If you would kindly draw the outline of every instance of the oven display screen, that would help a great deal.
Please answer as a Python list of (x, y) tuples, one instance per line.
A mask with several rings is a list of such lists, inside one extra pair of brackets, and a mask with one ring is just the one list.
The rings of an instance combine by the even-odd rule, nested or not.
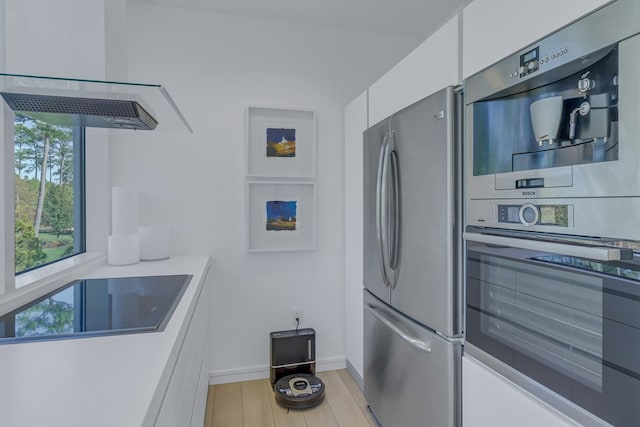
[(527, 63), (537, 58), (537, 51), (535, 50), (529, 52), (524, 54), (523, 57), (524, 62)]
[[(539, 214), (540, 216), (537, 224), (542, 225), (564, 227), (569, 227), (569, 210), (568, 205), (538, 205)], [(520, 224), (521, 222), (519, 215), (521, 205), (498, 205), (498, 222), (503, 223)]]
[(556, 226), (569, 227), (568, 218), (568, 205), (539, 205), (540, 219), (539, 223), (542, 225), (552, 225)]
[[(538, 58), (539, 48), (537, 47), (525, 53), (520, 56), (520, 65), (526, 67), (529, 63), (534, 61)], [(533, 70), (528, 70), (531, 71), (535, 71)]]

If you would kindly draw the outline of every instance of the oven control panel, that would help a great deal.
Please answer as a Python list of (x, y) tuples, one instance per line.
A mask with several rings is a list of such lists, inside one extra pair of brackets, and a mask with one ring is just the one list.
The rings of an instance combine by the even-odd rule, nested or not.
[(566, 227), (570, 226), (570, 205), (538, 205), (530, 203), (515, 205), (497, 205), (497, 215), (498, 223), (517, 224), (522, 224), (526, 226), (541, 225), (549, 226)]
[(529, 74), (538, 71), (540, 65), (539, 48), (540, 47), (536, 47), (521, 55), (520, 56), (519, 77), (524, 77)]
[(510, 70), (509, 76), (511, 79), (518, 78), (523, 78), (540, 70), (545, 65), (551, 61), (551, 65), (556, 62), (567, 62), (565, 61), (560, 61), (561, 58), (566, 60), (565, 56), (570, 52), (566, 44), (558, 47), (543, 46), (548, 50), (546, 51), (541, 51), (540, 46), (537, 46), (518, 56), (520, 57), (516, 67)]

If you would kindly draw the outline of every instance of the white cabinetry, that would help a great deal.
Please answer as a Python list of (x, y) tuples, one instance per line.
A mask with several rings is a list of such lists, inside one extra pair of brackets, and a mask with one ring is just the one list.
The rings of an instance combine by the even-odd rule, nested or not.
[(183, 338), (179, 354), (171, 372), (171, 376), (162, 403), (157, 419), (153, 426), (162, 427), (173, 427), (177, 426), (192, 427), (201, 427), (204, 422), (204, 416), (208, 386), (208, 353), (209, 345), (208, 336), (209, 332), (210, 296), (210, 288), (207, 277), (198, 298), (191, 319), (187, 321), (187, 331)]
[(363, 376), (363, 257), (363, 133), (368, 126), (368, 97), (366, 91), (350, 103), (345, 109), (345, 131), (344, 135), (345, 145), (345, 293), (345, 353), (347, 358), (359, 375)]
[(474, 0), (463, 11), (462, 74), (464, 79), (468, 77), (550, 33), (562, 27), (597, 8), (609, 2), (609, 0), (538, 0), (534, 2), (523, 2), (508, 0)]
[(466, 354), (463, 358), (463, 426), (468, 427), (541, 427), (564, 427), (576, 425), (497, 373)]
[(369, 88), (369, 123), (372, 125), (401, 109), (447, 86), (454, 85), (461, 83), (459, 68), (459, 20), (457, 14), (434, 33), (430, 37), (384, 75)]

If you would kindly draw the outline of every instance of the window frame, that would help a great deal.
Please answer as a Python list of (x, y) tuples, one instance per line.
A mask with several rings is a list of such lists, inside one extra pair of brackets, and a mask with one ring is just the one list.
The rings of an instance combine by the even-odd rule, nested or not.
[[(87, 231), (86, 220), (86, 141), (86, 127), (76, 127), (73, 132), (74, 139), (73, 144), (73, 157), (74, 179), (73, 187), (74, 189), (74, 230), (78, 229), (81, 230), (80, 236), (74, 233), (74, 256), (87, 252), (87, 243), (86, 235)], [(79, 173), (80, 179), (76, 179)]]
[[(102, 263), (105, 256), (104, 248), (91, 242), (99, 252), (88, 252), (88, 237), (87, 196), (91, 181), (98, 179), (102, 181), (108, 180), (108, 168), (100, 167), (89, 177), (87, 163), (90, 158), (103, 158), (105, 153), (101, 149), (95, 150), (96, 145), (103, 142), (104, 136), (91, 133), (91, 137), (96, 136), (98, 140), (89, 154), (87, 143), (87, 129), (79, 126), (80, 132), (74, 131), (74, 169), (80, 171), (82, 179), (76, 180), (74, 175), (74, 194), (80, 186), (80, 206), (74, 201), (74, 209), (80, 208), (83, 212), (81, 216), (74, 215), (74, 228), (76, 221), (83, 221), (82, 236), (76, 241), (74, 235), (74, 245), (82, 246), (83, 251), (34, 268), (16, 275), (15, 270), (15, 208), (14, 204), (15, 182), (15, 114), (4, 102), (0, 102), (0, 136), (5, 142), (2, 149), (3, 159), (0, 163), (0, 215), (3, 224), (0, 228), (0, 283), (0, 312), (26, 302), (34, 292), (47, 292), (64, 284), (73, 276), (95, 268)], [(100, 223), (91, 225), (101, 228), (107, 226), (106, 218), (99, 218)], [(82, 138), (82, 144), (75, 144), (75, 138)], [(76, 150), (81, 152), (77, 155)]]
[[(72, 127), (73, 147), (73, 189), (74, 193), (73, 218), (74, 229), (73, 244), (73, 253), (44, 264), (37, 265), (18, 272), (15, 271), (15, 231), (14, 234), (14, 241), (12, 246), (14, 253), (13, 262), (14, 266), (13, 270), (15, 279), (23, 275), (59, 262), (82, 254), (86, 252), (86, 152), (86, 128), (79, 126)], [(12, 136), (14, 156), (11, 164), (15, 164), (15, 112), (14, 117)], [(14, 290), (27, 285), (19, 279), (14, 282)], [(15, 214), (14, 194), (11, 198), (11, 212)], [(15, 192), (15, 167), (13, 176), (12, 174), (13, 187)], [(80, 233), (74, 231), (79, 229)]]
[[(0, 134), (3, 138), (2, 151), (4, 161), (0, 161), (0, 214), (3, 224), (0, 230), (0, 256), (3, 261), (0, 264), (0, 275), (2, 280), (0, 284), (0, 295), (9, 295), (15, 292), (16, 288), (15, 277), (15, 229), (14, 198), (15, 150), (14, 135), (15, 113), (2, 101), (0, 107), (1, 118), (0, 123), (1, 130)], [(13, 143), (5, 143), (10, 140)]]
[(111, 205), (110, 142), (116, 137), (109, 129), (85, 128), (84, 167), (85, 242), (85, 252), (16, 276), (15, 267), (14, 189), (15, 161), (14, 132), (15, 114), (0, 98), (0, 137), (5, 142), (0, 150), (4, 160), (0, 160), (0, 218), (2, 222), (0, 226), (0, 314), (16, 308), (32, 300), (36, 296), (52, 291), (78, 277), (88, 274), (106, 263), (107, 239), (109, 234)]

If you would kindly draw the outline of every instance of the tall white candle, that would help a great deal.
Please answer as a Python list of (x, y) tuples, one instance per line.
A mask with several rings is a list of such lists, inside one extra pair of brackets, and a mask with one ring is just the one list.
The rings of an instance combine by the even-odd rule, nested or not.
[(125, 235), (137, 233), (138, 219), (138, 196), (137, 191), (129, 188), (117, 187), (112, 187), (112, 226), (111, 235)]

